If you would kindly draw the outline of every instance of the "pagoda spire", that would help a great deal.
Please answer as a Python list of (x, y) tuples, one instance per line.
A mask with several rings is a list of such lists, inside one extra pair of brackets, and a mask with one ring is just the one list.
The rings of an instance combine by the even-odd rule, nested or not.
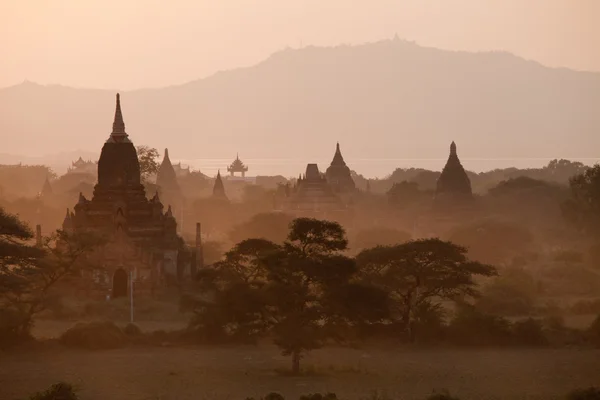
[(46, 178), (41, 192), (40, 192), (42, 196), (50, 196), (53, 194), (53, 190), (50, 183), (49, 178), (47, 175)]
[(466, 172), (463, 167), (457, 154), (457, 147), (454, 141), (450, 144), (450, 153), (447, 162), (440, 175), (437, 182), (436, 192), (436, 196), (444, 193), (457, 194), (468, 196), (472, 196), (472, 190), (470, 180)]
[(341, 153), (339, 141), (336, 144), (336, 149), (331, 165), (336, 165), (345, 166), (346, 164)]
[(114, 142), (129, 142), (127, 134), (125, 130), (125, 126), (121, 110), (120, 95), (118, 92), (116, 95), (116, 103), (115, 114), (113, 124), (113, 129), (109, 141)]
[(227, 199), (223, 182), (221, 177), (220, 170), (218, 170), (218, 172), (213, 188), (213, 196), (214, 198)]

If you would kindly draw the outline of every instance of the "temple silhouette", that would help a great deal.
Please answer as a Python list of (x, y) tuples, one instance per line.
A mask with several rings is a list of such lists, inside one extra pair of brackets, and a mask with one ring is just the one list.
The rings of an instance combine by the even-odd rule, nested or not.
[[(63, 230), (70, 233), (93, 233), (104, 238), (106, 242), (90, 256), (88, 261), (99, 268), (93, 275), (95, 283), (103, 287), (112, 287), (112, 297), (118, 297), (127, 294), (127, 281), (129, 273), (133, 274), (135, 280), (152, 288), (160, 284), (161, 279), (167, 274), (177, 275), (177, 255), (182, 241), (176, 233), (177, 223), (169, 205), (166, 212), (157, 192), (150, 200), (146, 196), (145, 189), (141, 181), (140, 168), (135, 147), (126, 132), (122, 114), (119, 94), (117, 94), (115, 113), (112, 132), (104, 144), (98, 163), (98, 181), (94, 189), (92, 198), (88, 200), (81, 193), (72, 213), (68, 210), (63, 222)], [(162, 183), (171, 182), (171, 177), (165, 162), (160, 174)], [(164, 160), (168, 162), (168, 153)]]
[(473, 198), (471, 183), (467, 174), (459, 159), (455, 142), (451, 142), (449, 157), (437, 181), (434, 201), (434, 205), (439, 208), (463, 206), (467, 205)]

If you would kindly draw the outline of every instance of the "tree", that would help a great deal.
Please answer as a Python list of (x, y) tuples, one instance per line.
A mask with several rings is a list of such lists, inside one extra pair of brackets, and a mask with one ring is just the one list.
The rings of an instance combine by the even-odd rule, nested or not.
[(35, 271), (36, 265), (44, 255), (43, 251), (29, 243), (33, 237), (31, 230), (15, 216), (7, 213), (0, 207), (0, 332), (0, 341), (5, 342), (21, 338), (28, 324), (23, 315), (18, 308), (11, 307), (9, 300), (27, 292), (28, 286), (27, 276), (30, 272)]
[(406, 207), (415, 203), (420, 200), (424, 197), (424, 193), (419, 189), (419, 185), (415, 182), (403, 181), (399, 183), (394, 183), (391, 189), (387, 192), (387, 196), (389, 204), (393, 206), (400, 207)]
[(269, 271), (269, 284), (266, 288), (267, 297), (270, 305), (269, 312), (273, 325), (274, 342), (282, 349), (284, 355), (292, 355), (292, 372), (296, 374), (300, 372), (300, 363), (303, 353), (320, 347), (326, 339), (332, 337), (332, 330), (326, 328), (329, 322), (338, 322), (337, 315), (333, 315), (331, 307), (336, 297), (332, 292), (347, 283), (356, 270), (354, 261), (340, 253), (347, 249), (348, 242), (343, 228), (338, 223), (308, 218), (298, 218), (291, 223), (288, 238), (279, 254), (275, 254), (267, 260)]
[(139, 162), (140, 166), (140, 171), (141, 177), (143, 182), (147, 182), (150, 176), (154, 175), (158, 172), (159, 166), (158, 157), (159, 159), (159, 154), (158, 150), (145, 145), (141, 145), (136, 147)]
[(565, 216), (572, 224), (583, 232), (592, 236), (597, 239), (600, 239), (600, 163), (580, 174), (576, 175), (570, 179), (570, 188), (571, 196), (563, 205), (563, 212)]
[(392, 246), (381, 246), (361, 252), (357, 257), (359, 273), (364, 281), (379, 288), (388, 294), (394, 312), (391, 316), (392, 322), (400, 323), (408, 334), (411, 341), (415, 339), (413, 327), (415, 312), (426, 303), (432, 304), (444, 300), (453, 300), (467, 296), (477, 296), (475, 276), (492, 276), (496, 274), (495, 267), (469, 260), (466, 255), (466, 249), (453, 243), (436, 239), (423, 239)]
[(357, 316), (366, 319), (375, 314), (385, 315), (386, 297), (371, 287), (351, 282), (351, 278), (356, 271), (354, 260), (343, 255), (348, 243), (344, 230), (338, 223), (300, 217), (290, 224), (288, 240), (280, 245), (265, 239), (248, 239), (239, 243), (225, 255), (224, 260), (199, 273), (200, 290), (204, 293), (213, 293), (210, 299), (200, 297), (186, 300), (188, 307), (196, 313), (191, 325), (206, 337), (228, 336), (232, 338), (255, 338), (261, 335), (269, 334), (285, 355), (291, 355), (293, 373), (300, 372), (300, 361), (304, 352), (320, 347), (326, 339), (338, 339), (341, 325), (347, 323)]
[(0, 305), (4, 317), (9, 319), (10, 324), (6, 328), (14, 339), (22, 338), (28, 336), (35, 316), (46, 309), (51, 291), (58, 283), (71, 276), (76, 276), (85, 265), (82, 259), (100, 243), (100, 239), (90, 234), (82, 234), (74, 235), (59, 231), (50, 237), (45, 239), (41, 245), (36, 247), (30, 245), (27, 241), (32, 239), (32, 233), (18, 218), (0, 210)]

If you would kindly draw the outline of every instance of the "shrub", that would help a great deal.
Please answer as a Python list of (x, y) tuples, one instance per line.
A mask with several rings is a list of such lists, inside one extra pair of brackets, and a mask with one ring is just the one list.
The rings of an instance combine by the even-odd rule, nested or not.
[(60, 338), (60, 342), (67, 346), (96, 350), (94, 349), (108, 349), (122, 347), (126, 342), (126, 337), (122, 330), (112, 322), (92, 322), (90, 323), (79, 323), (65, 332)]
[(597, 346), (600, 346), (600, 315), (598, 315), (587, 330), (587, 334), (589, 339), (591, 343)]
[(578, 301), (572, 305), (570, 309), (572, 314), (581, 315), (596, 314), (600, 314), (600, 299), (593, 300), (582, 300)]
[(425, 302), (416, 307), (414, 314), (414, 319), (412, 328), (414, 336), (416, 342), (423, 343), (430, 343), (438, 341), (442, 339), (444, 335), (445, 325), (445, 318), (446, 314), (442, 305)]
[(591, 387), (591, 388), (576, 390), (572, 392), (567, 396), (567, 400), (600, 400), (600, 388)]
[(73, 386), (67, 383), (59, 382), (60, 383), (53, 384), (50, 388), (43, 392), (39, 392), (29, 397), (29, 400), (78, 400), (78, 396), (76, 395), (75, 390)]
[(0, 308), (0, 348), (5, 348), (31, 339), (29, 328), (29, 326), (25, 327), (28, 329), (23, 330), (23, 326), (24, 316), (19, 311), (9, 308)]
[(443, 393), (440, 393), (434, 394), (428, 397), (427, 400), (460, 400), (459, 398), (452, 396), (447, 392)]
[(138, 336), (142, 335), (142, 331), (136, 324), (132, 323), (128, 323), (123, 330), (124, 333), (129, 336)]
[(469, 305), (462, 304), (458, 306), (457, 311), (448, 328), (448, 335), (451, 342), (461, 345), (502, 345), (509, 344), (512, 338), (511, 323), (504, 318), (484, 313)]
[(478, 300), (477, 307), (487, 313), (505, 316), (518, 316), (529, 315), (533, 312), (534, 306), (534, 299), (536, 295), (536, 284), (532, 276), (526, 271), (520, 268), (507, 268), (502, 271), (500, 276), (496, 278), (483, 288), (482, 297)]
[(514, 339), (516, 344), (534, 346), (538, 346), (547, 344), (547, 340), (544, 334), (543, 326), (541, 322), (532, 318), (518, 321), (513, 324), (513, 331)]
[(323, 395), (323, 394), (319, 393), (315, 393), (315, 394), (302, 395), (299, 400), (337, 400), (337, 397), (335, 393), (327, 393)]

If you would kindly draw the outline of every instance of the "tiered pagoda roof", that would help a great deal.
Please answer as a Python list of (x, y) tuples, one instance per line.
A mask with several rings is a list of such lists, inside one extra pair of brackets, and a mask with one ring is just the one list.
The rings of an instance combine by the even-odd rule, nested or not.
[(157, 174), (157, 180), (156, 182), (163, 192), (164, 193), (174, 196), (180, 196), (180, 189), (174, 167), (170, 161), (168, 149), (165, 149), (164, 157)]
[(112, 132), (103, 146), (98, 164), (98, 182), (95, 186), (91, 201), (80, 194), (78, 203), (74, 208), (74, 214), (68, 214), (67, 224), (72, 226), (74, 230), (93, 231), (114, 235), (118, 228), (134, 242), (152, 252), (157, 248), (165, 249), (176, 245), (177, 237), (175, 229), (176, 225), (174, 218), (164, 213), (161, 201), (147, 200), (144, 187), (141, 183), (140, 168), (135, 147), (126, 133), (121, 108), (120, 97), (117, 93), (115, 115)]
[(239, 159), (239, 155), (240, 154), (236, 155), (236, 159), (227, 167), (227, 171), (231, 174), (232, 177), (235, 173), (241, 173), (243, 177), (248, 170), (248, 167)]
[(328, 182), (332, 187), (335, 192), (342, 193), (348, 193), (354, 191), (356, 188), (355, 183), (351, 176), (351, 172), (349, 168), (346, 164), (341, 153), (339, 143), (337, 143), (335, 153), (332, 161), (325, 174)]
[(226, 196), (224, 185), (221, 177), (220, 170), (219, 170), (213, 186), (213, 198), (223, 200), (228, 200), (227, 195)]
[(332, 188), (328, 183), (326, 178), (319, 171), (317, 164), (308, 164), (304, 176), (299, 178), (296, 186), (290, 200), (290, 208), (295, 210), (312, 211), (326, 211), (344, 209), (343, 204), (339, 197), (335, 194)]
[(445, 197), (456, 197), (468, 198), (472, 197), (472, 192), (471, 183), (469, 178), (458, 157), (456, 144), (452, 141), (450, 148), (450, 154), (446, 164), (437, 182), (436, 194), (436, 198)]

